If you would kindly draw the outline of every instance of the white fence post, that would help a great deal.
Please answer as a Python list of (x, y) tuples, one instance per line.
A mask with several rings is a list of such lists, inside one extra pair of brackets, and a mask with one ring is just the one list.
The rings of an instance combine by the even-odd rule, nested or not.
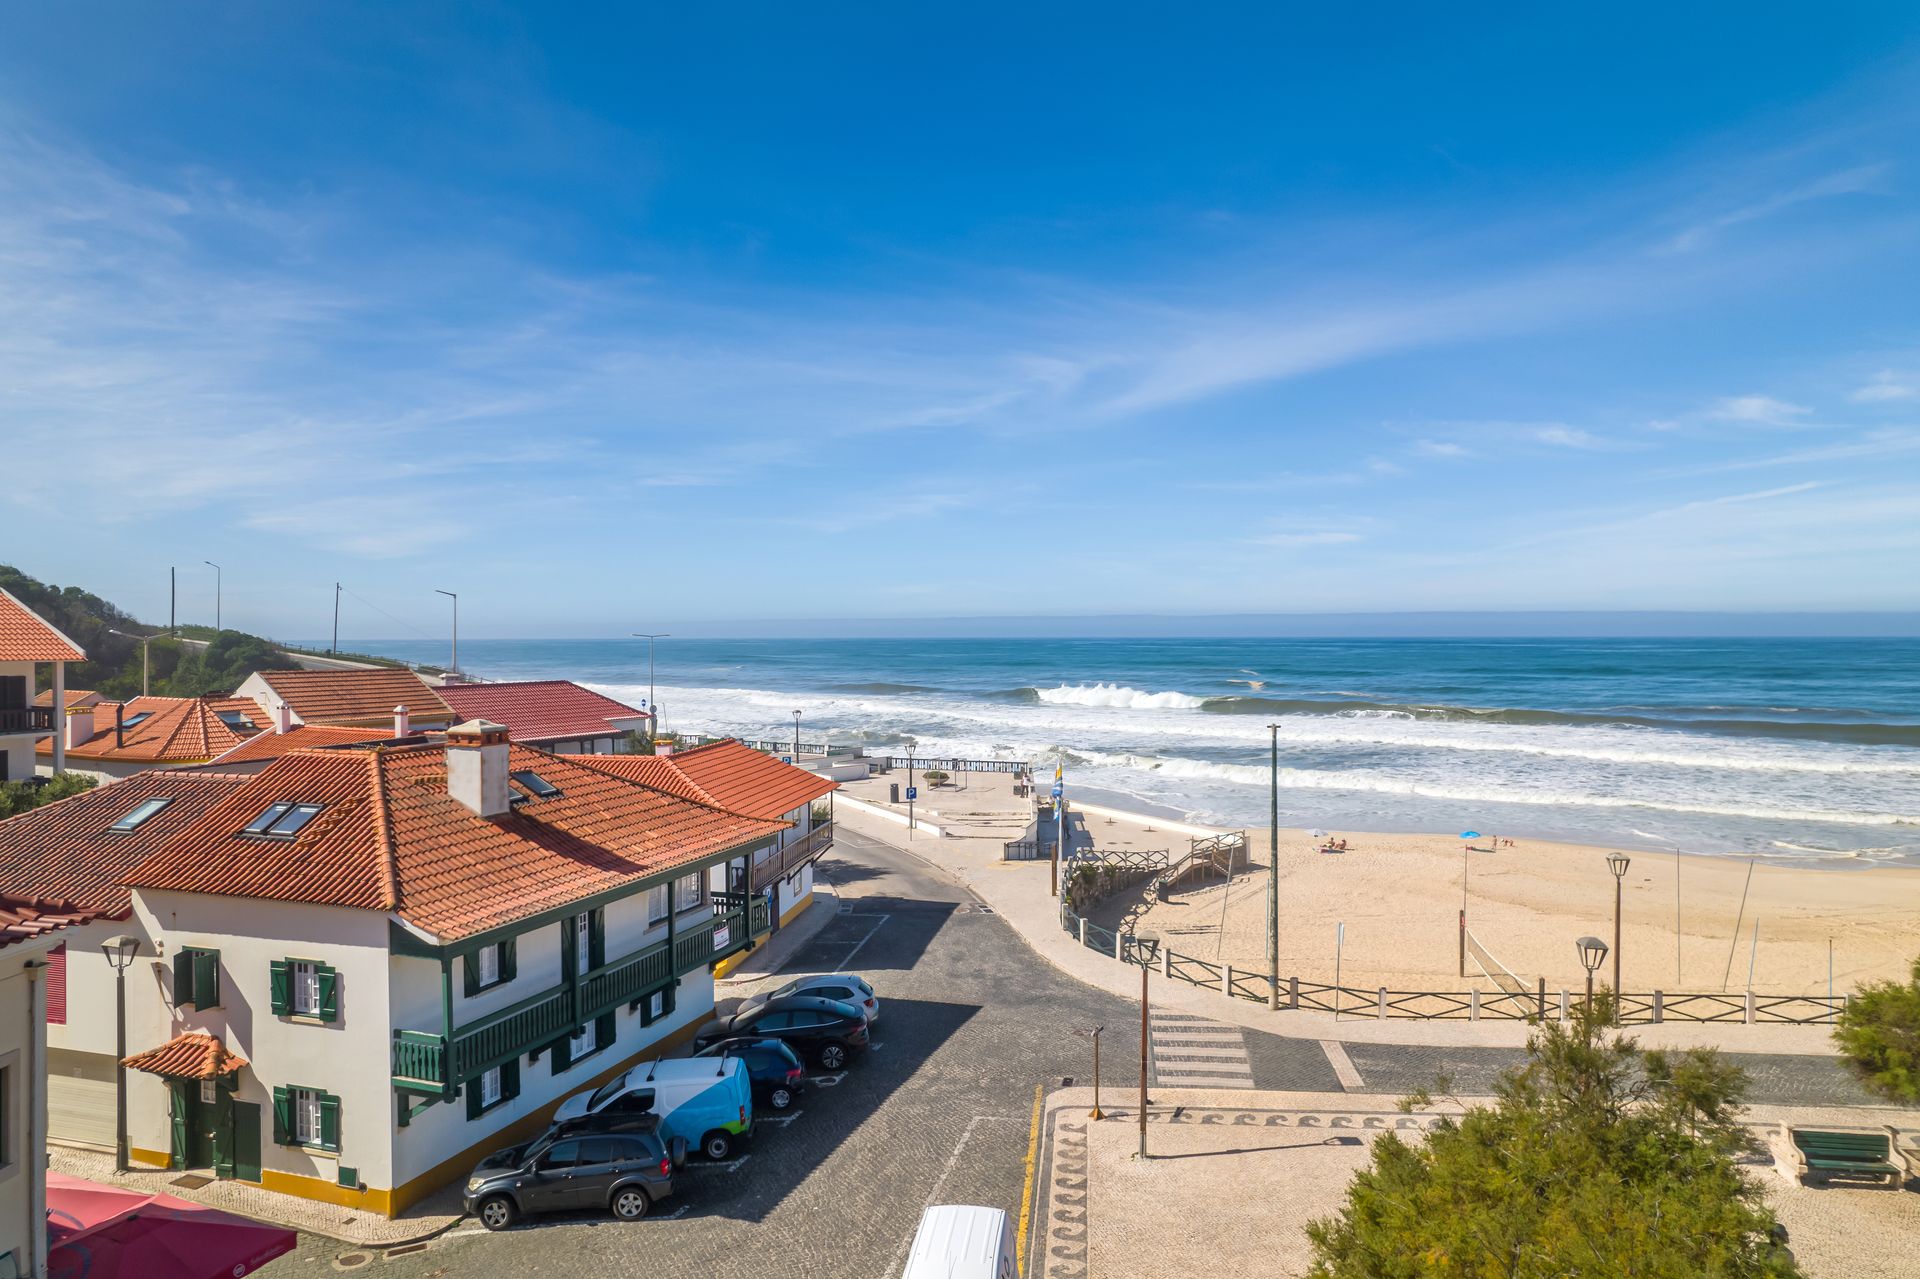
[(1234, 970), (1232, 964), (1225, 964), (1222, 969), (1221, 984), (1221, 992), (1230, 997), (1232, 996), (1232, 982)]
[(1755, 993), (1749, 989), (1745, 995), (1745, 1023), (1750, 1025), (1755, 1022)]
[(1470, 993), (1470, 1005), (1469, 1016), (1471, 1021), (1479, 1021), (1481, 1016), (1481, 990), (1475, 986)]
[(1078, 922), (1079, 943), (1085, 947), (1087, 940), (1087, 921), (1085, 917), (1081, 917)]
[(1569, 1020), (1569, 992), (1563, 988), (1559, 993), (1559, 1019), (1563, 1024)]
[(1124, 936), (1116, 932), (1115, 937), (1115, 941), (1114, 956), (1116, 960), (1124, 962)]
[(1376, 1009), (1376, 1018), (1384, 1021), (1387, 1017), (1387, 991), (1385, 987), (1380, 987), (1377, 992)]
[(1171, 968), (1171, 952), (1170, 948), (1163, 939), (1160, 952), (1161, 960), (1161, 967), (1163, 978), (1171, 979), (1172, 975)]

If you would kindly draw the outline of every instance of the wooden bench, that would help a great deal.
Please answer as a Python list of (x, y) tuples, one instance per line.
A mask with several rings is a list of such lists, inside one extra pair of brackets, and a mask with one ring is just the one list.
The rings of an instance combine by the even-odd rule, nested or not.
[(1788, 1171), (1802, 1182), (1814, 1177), (1829, 1180), (1837, 1176), (1884, 1180), (1897, 1189), (1907, 1176), (1906, 1159), (1897, 1146), (1897, 1132), (1890, 1127), (1873, 1130), (1845, 1130), (1804, 1127), (1788, 1127), (1787, 1134), (1793, 1165)]

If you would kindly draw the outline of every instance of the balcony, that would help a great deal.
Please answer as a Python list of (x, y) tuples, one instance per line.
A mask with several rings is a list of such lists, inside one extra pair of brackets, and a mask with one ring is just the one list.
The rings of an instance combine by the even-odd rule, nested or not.
[(391, 1065), (393, 1086), (402, 1091), (448, 1097), (455, 1087), (515, 1057), (538, 1050), (575, 1028), (625, 1003), (636, 1003), (682, 974), (696, 970), (745, 948), (771, 929), (768, 903), (756, 895), (746, 903), (676, 933), (671, 943), (662, 940), (592, 970), (571, 981), (453, 1030), (451, 1035), (397, 1028), (393, 1033)]
[(0, 735), (50, 733), (54, 728), (53, 708), (49, 707), (0, 708)]
[(803, 866), (829, 849), (833, 842), (833, 823), (829, 820), (816, 826), (804, 837), (791, 843), (752, 867), (752, 887), (757, 892), (782, 879), (797, 872)]

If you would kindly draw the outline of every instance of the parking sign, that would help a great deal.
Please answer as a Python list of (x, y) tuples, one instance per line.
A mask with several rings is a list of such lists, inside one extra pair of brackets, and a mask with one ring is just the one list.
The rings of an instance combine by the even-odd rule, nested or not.
[(917, 799), (917, 786), (909, 786), (906, 790), (906, 800), (913, 801)]

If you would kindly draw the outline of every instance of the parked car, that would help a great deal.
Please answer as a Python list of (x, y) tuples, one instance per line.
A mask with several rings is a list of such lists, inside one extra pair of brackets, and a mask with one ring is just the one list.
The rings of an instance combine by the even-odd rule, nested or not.
[(868, 1046), (868, 1030), (864, 1010), (844, 1002), (808, 996), (773, 999), (759, 1006), (708, 1022), (695, 1036), (696, 1052), (725, 1039), (744, 1036), (779, 1038), (803, 1056), (809, 1056), (824, 1070), (840, 1070), (854, 1054)]
[[(549, 1144), (564, 1137), (591, 1135), (636, 1133), (660, 1136), (676, 1170), (684, 1167), (690, 1144), (682, 1136), (661, 1136), (661, 1116), (651, 1111), (639, 1113), (610, 1109), (596, 1114), (589, 1114), (567, 1119), (556, 1119), (534, 1145)], [(530, 1148), (528, 1154), (538, 1153), (536, 1149)]]
[(869, 1026), (876, 1024), (879, 1013), (879, 1004), (873, 986), (856, 974), (838, 973), (802, 977), (770, 992), (752, 997), (744, 1001), (736, 1011), (743, 1012), (759, 1006), (773, 999), (806, 996), (839, 1000), (862, 1008)]
[(659, 1118), (659, 1134), (665, 1138), (681, 1137), (711, 1160), (729, 1159), (739, 1143), (751, 1136), (753, 1118), (751, 1080), (746, 1065), (737, 1059), (675, 1058), (642, 1063), (616, 1075), (594, 1091), (574, 1094), (562, 1101), (555, 1114), (556, 1125), (594, 1114), (656, 1114)]
[(748, 1069), (756, 1105), (763, 1103), (777, 1112), (790, 1108), (803, 1092), (804, 1069), (801, 1060), (791, 1047), (779, 1039), (742, 1037), (722, 1040), (696, 1052), (695, 1057), (738, 1057)]
[(477, 1166), (464, 1186), (464, 1208), (490, 1230), (505, 1230), (526, 1214), (604, 1207), (621, 1221), (642, 1219), (656, 1202), (675, 1193), (675, 1161), (656, 1133), (632, 1132), (567, 1136), (515, 1146), (490, 1155)]
[(1006, 1213), (999, 1209), (978, 1206), (938, 1205), (925, 1208), (900, 1279), (1016, 1279), (1014, 1236)]

